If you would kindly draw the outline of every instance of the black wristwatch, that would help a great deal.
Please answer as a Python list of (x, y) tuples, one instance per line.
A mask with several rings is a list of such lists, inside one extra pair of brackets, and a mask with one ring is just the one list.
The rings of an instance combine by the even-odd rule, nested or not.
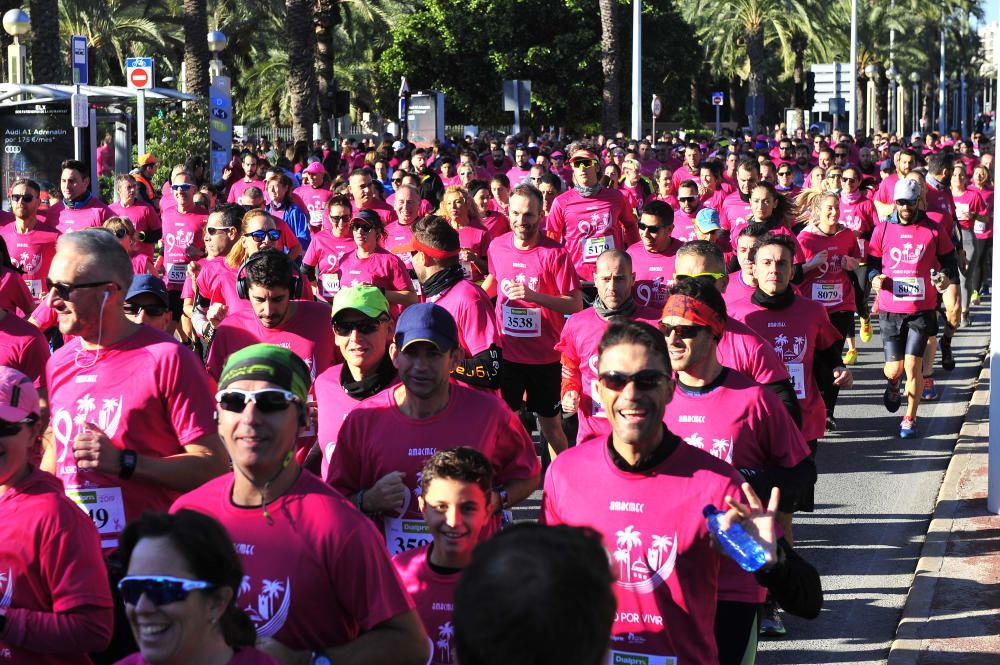
[(0, 614), (0, 637), (4, 634), (7, 628), (8, 620), (5, 614)]
[(496, 511), (497, 514), (501, 512), (506, 508), (509, 501), (508, 493), (503, 485), (499, 485), (493, 488), (493, 489), (497, 494), (500, 501), (500, 504)]
[(122, 479), (127, 479), (131, 478), (135, 471), (137, 464), (138, 455), (134, 450), (125, 449), (120, 452), (120, 470), (118, 476)]

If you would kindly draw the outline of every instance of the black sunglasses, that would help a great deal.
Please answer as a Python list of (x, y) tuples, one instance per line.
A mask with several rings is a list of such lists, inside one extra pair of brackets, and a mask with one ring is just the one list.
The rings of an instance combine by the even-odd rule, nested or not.
[(707, 330), (707, 326), (695, 325), (682, 325), (672, 326), (661, 322), (661, 329), (665, 338), (669, 338), (672, 333), (676, 333), (676, 335), (683, 339), (691, 339), (695, 337), (703, 330)]
[(206, 226), (206, 231), (208, 235), (213, 236), (218, 233), (227, 233), (230, 229), (235, 227), (218, 227)]
[(21, 431), (23, 425), (26, 423), (32, 422), (30, 418), (19, 421), (13, 422), (2, 420), (0, 420), (0, 438), (4, 438), (16, 435)]
[(108, 280), (76, 284), (68, 284), (60, 282), (54, 282), (46, 277), (45, 282), (47, 292), (55, 291), (57, 296), (63, 300), (68, 300), (73, 291), (86, 288), (93, 288), (113, 283)]
[(18, 202), (23, 200), (24, 203), (29, 203), (33, 202), (36, 198), (34, 194), (28, 193), (22, 194), (11, 194), (10, 199), (14, 202)]
[(778, 171), (777, 174), (779, 176), (787, 176), (792, 175), (792, 172), (788, 170), (783, 170), (785, 171)]
[(678, 197), (678, 201), (681, 202), (688, 202), (697, 201), (699, 197), (695, 196), (687, 196), (683, 197)]
[(894, 200), (897, 207), (903, 206), (906, 207), (912, 207), (916, 206), (917, 202), (908, 200)]
[(281, 237), (281, 233), (276, 229), (272, 229), (268, 230), (259, 230), (243, 234), (246, 237), (250, 237), (257, 243), (263, 242), (265, 238), (269, 239), (273, 242), (279, 241)]
[(356, 231), (360, 231), (364, 234), (368, 234), (372, 231), (374, 227), (366, 224), (352, 223), (349, 229), (353, 232)]
[(114, 231), (115, 236), (120, 240), (128, 236), (134, 235), (134, 232), (124, 228), (121, 228)]
[(645, 231), (649, 232), (650, 234), (655, 235), (665, 228), (661, 226), (657, 225), (648, 225), (638, 222), (637, 225), (640, 232)]
[(126, 303), (124, 306), (124, 313), (131, 316), (137, 316), (144, 310), (149, 317), (157, 317), (162, 316), (167, 312), (169, 308), (163, 305), (147, 304), (140, 304)]
[(216, 585), (204, 581), (183, 579), (167, 576), (129, 576), (124, 578), (117, 584), (125, 603), (135, 606), (143, 594), (155, 605), (160, 606), (182, 601), (194, 590), (203, 590), (212, 588)]
[(250, 391), (232, 388), (220, 391), (216, 395), (216, 400), (222, 409), (236, 413), (242, 413), (245, 409), (248, 402), (252, 402), (258, 410), (264, 413), (272, 413), (282, 411), (288, 408), (291, 403), (301, 403), (300, 398), (290, 391), (274, 388)]
[(346, 337), (356, 330), (361, 334), (370, 334), (374, 333), (385, 319), (376, 319), (366, 318), (354, 321), (333, 321), (333, 328), (336, 335)]
[(607, 372), (599, 374), (599, 379), (601, 383), (605, 388), (618, 392), (623, 391), (629, 383), (634, 383), (637, 390), (648, 391), (657, 388), (668, 375), (663, 372), (655, 370), (639, 370), (641, 371), (629, 374), (618, 372)]

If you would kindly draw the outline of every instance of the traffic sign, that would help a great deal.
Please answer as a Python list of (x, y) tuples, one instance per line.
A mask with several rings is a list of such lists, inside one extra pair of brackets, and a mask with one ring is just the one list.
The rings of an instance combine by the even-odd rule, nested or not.
[(146, 89), (150, 89), (154, 87), (153, 67), (153, 58), (149, 57), (141, 58), (126, 58), (126, 80), (129, 88), (142, 90)]
[(658, 120), (662, 112), (662, 103), (660, 99), (657, 95), (653, 95), (651, 107), (652, 116)]
[(712, 106), (724, 106), (724, 93), (720, 91), (712, 92)]
[(73, 83), (76, 85), (88, 85), (89, 80), (88, 63), (88, 40), (86, 36), (74, 35), (71, 38), (71, 45), (73, 76)]

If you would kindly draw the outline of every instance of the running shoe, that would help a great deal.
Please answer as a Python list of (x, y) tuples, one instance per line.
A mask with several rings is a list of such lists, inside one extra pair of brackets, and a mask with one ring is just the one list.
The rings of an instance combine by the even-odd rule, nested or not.
[(781, 637), (786, 635), (787, 631), (782, 619), (779, 607), (776, 602), (772, 600), (768, 600), (763, 604), (759, 624), (759, 635), (765, 637)]
[(937, 400), (939, 396), (936, 390), (933, 377), (924, 377), (924, 385), (921, 396), (921, 401), (933, 401)]
[(837, 431), (837, 421), (833, 415), (826, 415), (826, 431)]
[(843, 356), (842, 360), (845, 365), (853, 365), (857, 363), (858, 353), (856, 349), (848, 349)]
[(883, 398), (884, 405), (890, 413), (894, 413), (898, 411), (901, 403), (901, 398), (899, 390), (899, 382), (894, 383), (887, 380), (887, 386), (884, 393)]
[(900, 438), (911, 438), (917, 436), (916, 424), (915, 423), (915, 418), (907, 417), (903, 417), (900, 426)]
[(971, 313), (967, 310), (962, 313), (961, 322), (961, 327), (966, 327), (971, 326)]
[(980, 296), (980, 292), (977, 290), (975, 290), (971, 293), (970, 300), (971, 305), (979, 305), (981, 300)]
[(946, 337), (942, 337), (939, 344), (941, 352), (941, 358), (942, 368), (946, 371), (950, 371), (954, 370), (956, 364), (953, 356), (951, 339)]
[(861, 340), (866, 343), (872, 340), (873, 334), (873, 327), (870, 319), (861, 318), (860, 333)]

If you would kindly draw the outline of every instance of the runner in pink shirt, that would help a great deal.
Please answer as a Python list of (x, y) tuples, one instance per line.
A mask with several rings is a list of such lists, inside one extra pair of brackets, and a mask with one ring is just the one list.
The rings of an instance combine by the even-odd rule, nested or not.
[(672, 182), (673, 173), (669, 168), (662, 166), (655, 171), (654, 180), (656, 184), (657, 192), (653, 199), (665, 202), (675, 210), (679, 209), (679, 203), (676, 196), (676, 189)]
[(64, 160), (61, 165), (60, 188), (64, 198), (48, 209), (45, 214), (46, 223), (62, 232), (66, 233), (86, 228), (100, 226), (111, 214), (106, 205), (90, 191), (91, 183), (88, 167), (82, 161), (72, 160)]
[(570, 145), (567, 149), (574, 169), (574, 188), (557, 197), (546, 220), (546, 235), (561, 243), (568, 253), (581, 280), (592, 281), (596, 259), (605, 249), (622, 249), (638, 240), (635, 218), (624, 197), (620, 192), (600, 186), (598, 177), (600, 165), (592, 146), (581, 142)]
[(244, 173), (244, 177), (231, 185), (226, 201), (230, 203), (238, 203), (246, 190), (251, 187), (255, 187), (263, 193), (266, 188), (265, 182), (256, 177), (258, 162), (257, 157), (252, 153), (248, 151), (241, 156), (241, 160)]
[(559, 407), (560, 366), (558, 351), (553, 350), (565, 323), (565, 315), (579, 311), (584, 306), (580, 284), (569, 254), (559, 243), (540, 233), (542, 203), (540, 191), (530, 186), (522, 186), (515, 190), (510, 199), (511, 232), (491, 243), (488, 254), (490, 275), (482, 285), (488, 294), (496, 296), (496, 314), (502, 340), (503, 362), (501, 390), (504, 399), (514, 412), (520, 409), (527, 392), (527, 408), (537, 414), (543, 435), (557, 454), (568, 445), (561, 426)]
[(40, 201), (40, 187), (34, 180), (18, 179), (12, 184), (10, 197), (14, 218), (13, 222), (0, 228), (0, 237), (4, 241), (12, 263), (21, 271), (23, 280), (33, 300), (37, 303), (45, 294), (44, 281), (55, 253), (55, 244), (60, 234), (58, 230), (46, 224), (37, 214)]
[[(451, 448), (456, 442), (480, 450), (494, 467), (497, 494), (506, 510), (521, 502), (537, 488), (541, 469), (530, 438), (518, 418), (497, 397), (448, 381), (461, 358), (456, 324), (448, 311), (430, 302), (409, 306), (399, 319), (390, 352), (402, 383), (368, 399), (350, 413), (342, 425), (330, 463), (327, 481), (366, 513), (376, 515), (390, 553), (395, 554), (429, 542), (428, 530), (415, 500), (420, 494), (419, 475), (425, 461), (447, 442)], [(492, 530), (499, 526), (497, 519), (493, 521)]]
[(985, 237), (992, 215), (979, 192), (968, 188), (968, 176), (964, 164), (956, 163), (951, 170), (950, 188), (956, 211), (960, 236), (969, 267), (962, 282), (962, 298), (963, 322), (971, 323), (970, 306), (980, 302), (979, 291), (983, 282), (983, 274), (989, 264), (987, 258), (992, 253), (987, 251), (987, 241)]
[(245, 574), (236, 603), (248, 608), (260, 645), (266, 651), (281, 654), (283, 662), (308, 662), (313, 651), (335, 662), (354, 654), (378, 663), (398, 664), (427, 661), (427, 636), (372, 523), (341, 496), (297, 463), (292, 453), (296, 439), (308, 420), (305, 407), (310, 376), (305, 364), (291, 350), (258, 343), (232, 355), (224, 368), (217, 395), (218, 430), (236, 470), (213, 480), (178, 499), (170, 510), (192, 509), (219, 519), (235, 543)]
[(478, 219), (478, 209), (472, 201), (470, 195), (461, 187), (452, 187), (446, 190), (436, 214), (447, 220), (458, 233), (461, 242), (460, 265), (467, 279), (479, 283), (488, 272), (487, 251), (491, 239), (488, 232)]
[(318, 295), (329, 302), (340, 288), (339, 275), (337, 265), (343, 256), (355, 250), (357, 246), (350, 229), (352, 215), (349, 197), (342, 195), (335, 195), (328, 200), (327, 221), (322, 232), (313, 232), (311, 243), (302, 260), (303, 273), (316, 285)]
[(651, 319), (656, 320), (666, 301), (667, 290), (673, 284), (674, 256), (683, 243), (672, 235), (675, 213), (668, 205), (661, 201), (652, 201), (644, 209), (638, 224), (641, 241), (629, 247), (627, 251), (632, 261), (632, 270), (634, 274), (634, 283), (633, 294), (637, 304)]
[(383, 228), (397, 219), (396, 211), (388, 204), (379, 198), (372, 182), (371, 175), (367, 170), (358, 168), (352, 171), (348, 179), (352, 200), (353, 210), (355, 214), (363, 210), (371, 210), (381, 219)]
[(671, 235), (682, 243), (697, 239), (697, 234), (694, 227), (694, 221), (701, 206), (697, 184), (692, 180), (685, 180), (680, 183), (677, 189), (677, 195), (678, 207), (673, 218), (673, 229)]
[(511, 230), (509, 220), (505, 214), (491, 208), (492, 195), (488, 181), (482, 180), (474, 180), (468, 190), (479, 212), (482, 225), (487, 228), (491, 242)]
[(61, 236), (50, 272), (49, 304), (58, 314), (60, 333), (76, 336), (50, 358), (46, 371), (51, 417), (51, 437), (45, 447), (42, 468), (58, 476), (71, 499), (91, 512), (105, 548), (114, 548), (123, 525), (146, 510), (161, 510), (181, 492), (194, 488), (225, 469), (221, 449), (206, 402), (210, 397), (210, 382), (196, 356), (164, 333), (129, 321), (124, 314), (124, 301), (133, 276), (126, 252), (112, 235), (95, 228)]
[(639, 161), (632, 159), (626, 159), (622, 166), (622, 179), (619, 189), (626, 197), (634, 216), (638, 217), (645, 205), (652, 197), (652, 188), (649, 182), (641, 176)]
[(381, 220), (373, 210), (363, 209), (353, 215), (350, 226), (356, 246), (354, 250), (341, 256), (334, 270), (338, 274), (337, 289), (364, 284), (371, 284), (384, 290), (386, 297), (392, 305), (393, 315), (396, 319), (404, 307), (417, 302), (418, 297), (414, 290), (411, 278), (401, 259), (378, 244), (385, 239), (385, 232)]
[(719, 211), (722, 228), (728, 232), (735, 249), (735, 240), (738, 236), (741, 229), (752, 215), (750, 200), (752, 191), (759, 181), (760, 177), (760, 170), (756, 161), (747, 159), (740, 162), (736, 169), (736, 179), (737, 189), (730, 194), (723, 200), (722, 207)]
[(113, 215), (128, 217), (132, 222), (136, 230), (140, 234), (139, 243), (139, 252), (153, 258), (156, 241), (160, 240), (161, 219), (155, 208), (137, 198), (137, 185), (134, 178), (126, 173), (116, 177), (116, 193), (119, 199), (110, 205), (109, 209)]
[(892, 198), (896, 182), (907, 176), (912, 169), (918, 166), (919, 160), (917, 155), (911, 148), (904, 148), (894, 154), (892, 158), (895, 166), (895, 171), (881, 181), (877, 192), (873, 198), (880, 218), (884, 218), (893, 211), (894, 202)]
[(697, 182), (700, 183), (699, 192), (701, 206), (710, 208), (719, 211), (725, 198), (729, 194), (722, 188), (722, 165), (717, 159), (702, 160), (699, 166), (699, 177)]
[(419, 504), (433, 542), (393, 556), (393, 563), (414, 603), (432, 643), (430, 665), (451, 665), (455, 662), (454, 653), (453, 598), (462, 570), (468, 566), (483, 529), (489, 520), (493, 492), (492, 471), (489, 461), (477, 450), (469, 448), (456, 448), (438, 451), (426, 463), (421, 472)]
[(113, 622), (112, 600), (96, 531), (85, 513), (64, 496), (62, 485), (56, 478), (33, 467), (32, 451), (42, 432), (40, 400), (31, 379), (15, 369), (0, 366), (0, 496), (0, 594), (0, 652), (5, 662), (14, 665), (85, 665), (92, 663), (86, 654), (103, 650), (111, 638)]
[(35, 308), (35, 301), (20, 272), (11, 261), (6, 247), (0, 239), (0, 308), (10, 312), (17, 313), (23, 318), (27, 318)]
[(127, 217), (114, 216), (105, 221), (102, 227), (113, 233), (129, 256), (135, 274), (155, 274), (155, 267), (151, 257), (138, 252), (138, 243), (136, 237), (136, 232), (131, 220)]
[(327, 210), (327, 203), (333, 194), (329, 187), (328, 178), (322, 163), (318, 162), (312, 162), (302, 172), (302, 178), (303, 184), (293, 191), (305, 204), (305, 210), (309, 218), (309, 225), (311, 229), (319, 229), (324, 227), (324, 217)]
[(0, 366), (10, 367), (18, 370), (30, 378), (44, 401), (46, 396), (45, 385), (45, 368), (49, 355), (48, 341), (38, 328), (27, 321), (0, 308)]
[(694, 180), (696, 185), (700, 185), (699, 179), (702, 156), (701, 147), (696, 143), (690, 142), (684, 146), (683, 165), (674, 171), (673, 176), (673, 183), (676, 190), (679, 187), (680, 183), (686, 180)]
[(397, 215), (397, 220), (386, 227), (386, 238), (384, 242), (386, 249), (396, 254), (403, 262), (408, 271), (412, 271), (413, 267), (410, 252), (396, 252), (395, 248), (409, 244), (413, 237), (412, 226), (419, 217), (419, 207), (421, 200), (418, 190), (411, 185), (400, 185), (395, 194), (394, 205)]

